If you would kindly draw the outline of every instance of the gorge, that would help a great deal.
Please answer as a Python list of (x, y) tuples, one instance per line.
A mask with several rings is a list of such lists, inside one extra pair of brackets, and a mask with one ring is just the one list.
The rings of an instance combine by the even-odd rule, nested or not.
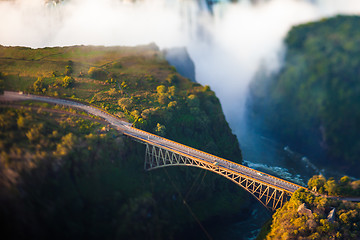
[[(349, 174), (358, 179), (358, 171), (348, 165), (342, 168), (335, 164), (328, 169), (323, 169), (335, 162), (322, 150), (326, 150), (330, 143), (322, 140), (331, 139), (330, 147), (346, 138), (344, 145), (333, 149), (331, 156), (338, 161), (352, 158), (357, 149), (357, 111), (353, 104), (357, 100), (358, 60), (357, 54), (358, 37), (348, 40), (357, 34), (356, 28), (360, 11), (359, 1), (347, 0), (339, 3), (335, 0), (300, 1), (286, 0), (256, 1), (212, 1), (210, 6), (208, 1), (171, 1), (161, 0), (151, 1), (89, 0), (46, 1), (38, 0), (17, 0), (13, 1), (0, 1), (0, 31), (7, 34), (0, 34), (0, 44), (6, 46), (21, 46), (34, 48), (81, 45), (108, 46), (132, 46), (154, 42), (161, 50), (181, 47), (185, 48), (194, 64), (195, 80), (216, 93), (230, 127), (239, 140), (245, 165), (292, 180), (304, 186), (312, 175), (321, 173), (328, 177)], [(349, 84), (336, 94), (336, 88), (329, 88), (332, 92), (321, 92), (320, 87), (328, 86), (326, 80), (319, 84), (316, 80), (330, 75), (319, 62), (325, 62), (328, 56), (334, 56), (334, 62), (325, 66), (338, 74), (332, 85), (343, 86), (342, 78)], [(211, 141), (197, 142), (202, 137), (198, 128), (195, 135), (189, 130), (185, 133), (194, 136), (193, 143), (218, 151), (223, 142), (216, 142), (212, 136)], [(313, 33), (337, 25), (337, 33), (318, 35)], [(318, 53), (329, 51), (327, 55), (312, 60), (306, 56), (314, 51)], [(209, 123), (207, 118), (200, 118), (190, 122), (200, 124), (202, 130)], [(324, 101), (326, 94), (334, 94), (341, 103)], [(311, 79), (302, 86), (302, 96), (295, 95), (304, 78)], [(343, 128), (349, 130), (351, 134), (334, 136), (333, 132), (340, 132)], [(198, 100), (188, 99), (185, 106), (197, 106)], [(335, 112), (323, 111), (324, 102), (329, 105)], [(308, 60), (318, 67), (309, 71)], [(354, 15), (354, 17), (333, 17), (337, 14)], [(175, 118), (176, 114), (170, 116), (179, 121), (190, 121), (186, 118)], [(311, 96), (319, 93), (322, 97), (312, 100)], [(311, 119), (319, 112), (323, 118)], [(291, 85), (290, 79), (296, 79), (297, 85)], [(316, 150), (309, 147), (315, 140)], [(35, 55), (29, 61), (42, 59)], [(7, 74), (3, 64), (0, 72)], [(152, 132), (155, 128), (156, 124), (148, 127)], [(171, 95), (167, 87), (164, 95)], [(197, 92), (202, 87), (193, 85)], [(348, 153), (341, 155), (345, 152), (338, 149), (348, 149)], [(170, 101), (161, 96), (163, 103)], [(189, 116), (197, 112), (193, 108)], [(186, 124), (182, 124), (182, 129), (186, 131)], [(141, 76), (150, 80), (152, 76)], [(129, 103), (124, 100), (121, 107)], [(303, 46), (300, 39), (306, 39)], [(313, 113), (308, 115), (300, 114), (305, 112)], [(236, 149), (227, 142), (229, 148)], [(358, 160), (351, 159), (353, 165)], [(340, 169), (336, 174), (332, 169)], [(342, 77), (347, 74), (353, 78)], [(193, 76), (193, 69), (188, 77)], [(318, 22), (301, 25), (313, 21)], [(273, 104), (272, 108), (265, 104)], [(163, 129), (160, 124), (158, 131)], [(282, 94), (282, 89), (288, 89)], [(206, 101), (205, 107), (210, 107)], [(344, 66), (341, 62), (349, 63)], [(122, 63), (122, 67), (129, 67)]]

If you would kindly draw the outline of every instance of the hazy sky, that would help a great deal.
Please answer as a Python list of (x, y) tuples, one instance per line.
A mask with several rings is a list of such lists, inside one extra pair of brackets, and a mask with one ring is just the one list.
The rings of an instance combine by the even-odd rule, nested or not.
[(351, 14), (360, 14), (360, 0), (278, 0), (264, 1), (254, 6), (245, 0), (235, 4), (227, 3), (215, 5), (213, 16), (206, 11), (203, 5), (194, 0), (144, 0), (134, 4), (130, 1), (110, 0), (70, 0), (56, 6), (49, 4), (45, 5), (43, 0), (0, 1), (0, 45), (17, 45), (33, 47), (58, 46), (81, 44), (88, 45), (134, 45), (154, 42), (162, 48), (176, 46), (186, 46), (195, 63), (197, 82), (210, 85), (220, 99), (226, 116), (235, 131), (241, 131), (240, 125), (246, 91), (248, 85), (261, 63), (265, 64), (269, 70), (276, 70), (281, 63), (282, 40), (292, 25), (319, 19), (323, 17), (332, 16), (338, 13)]

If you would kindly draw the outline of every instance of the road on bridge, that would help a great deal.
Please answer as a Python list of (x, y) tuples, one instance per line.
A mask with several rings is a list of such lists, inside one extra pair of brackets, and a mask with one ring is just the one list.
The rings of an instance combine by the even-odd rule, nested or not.
[(24, 94), (16, 92), (5, 91), (3, 95), (0, 96), (0, 100), (5, 101), (31, 100), (51, 103), (70, 107), (80, 109), (88, 113), (102, 118), (108, 122), (112, 127), (123, 133), (123, 134), (138, 140), (144, 143), (149, 143), (159, 147), (178, 152), (188, 157), (216, 165), (217, 167), (233, 171), (253, 180), (264, 183), (278, 189), (283, 190), (292, 194), (294, 192), (298, 189), (303, 187), (276, 177), (270, 175), (233, 162), (195, 149), (184, 145), (161, 137), (135, 128), (130, 124), (98, 108), (73, 101), (63, 99), (40, 96), (36, 95)]

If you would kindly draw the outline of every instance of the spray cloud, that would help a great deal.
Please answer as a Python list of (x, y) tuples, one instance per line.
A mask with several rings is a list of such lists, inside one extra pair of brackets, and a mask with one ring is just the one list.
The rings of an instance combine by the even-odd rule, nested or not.
[(279, 54), (282, 48), (282, 40), (288, 31), (293, 25), (334, 15), (339, 13), (348, 14), (360, 14), (360, 2), (356, 0), (283, 0), (260, 1), (256, 4), (251, 4), (249, 0), (242, 0), (237, 3), (231, 3), (227, 1), (214, 5), (213, 15), (204, 9), (204, 1), (186, 0), (146, 0), (135, 2), (123, 0), (68, 0), (56, 5), (51, 2), (45, 5), (43, 0), (22, 0), (0, 1), (0, 44), (4, 45), (37, 47), (79, 45), (136, 45), (154, 42), (162, 48), (180, 46), (186, 46), (195, 63), (197, 82), (210, 85), (220, 98), (226, 116), (231, 126), (238, 134), (241, 130), (241, 119), (243, 111), (247, 87), (260, 65), (264, 64), (269, 71), (276, 71), (281, 64)]

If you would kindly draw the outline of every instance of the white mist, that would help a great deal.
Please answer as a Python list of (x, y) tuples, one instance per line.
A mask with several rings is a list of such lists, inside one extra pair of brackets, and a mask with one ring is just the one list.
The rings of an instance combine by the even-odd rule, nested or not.
[(243, 118), (244, 106), (248, 85), (261, 64), (270, 72), (278, 70), (281, 65), (282, 40), (290, 28), (294, 25), (341, 13), (350, 14), (360, 14), (360, 0), (281, 0), (259, 1), (254, 5), (248, 0), (241, 0), (237, 3), (231, 3), (225, 0), (213, 6), (212, 13), (209, 12), (204, 0), (200, 1), (190, 0), (144, 0), (136, 2), (121, 0), (67, 0), (60, 4), (44, 4), (44, 0), (16, 0), (12, 1), (0, 1), (0, 45), (18, 45), (36, 48), (40, 47), (74, 45), (130, 45), (147, 44), (154, 41), (160, 48), (180, 46), (186, 46), (195, 63), (197, 82), (210, 85), (220, 99), (227, 119), (235, 132), (239, 135), (245, 128)]

